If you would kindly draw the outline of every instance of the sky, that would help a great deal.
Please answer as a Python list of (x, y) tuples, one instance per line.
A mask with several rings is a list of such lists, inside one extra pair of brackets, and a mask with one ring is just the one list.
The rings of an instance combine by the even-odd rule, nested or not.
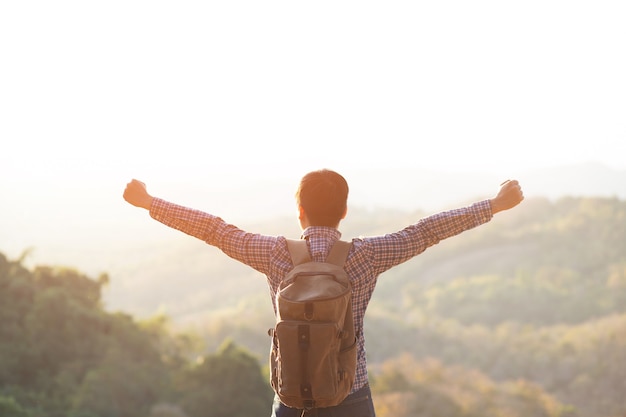
[[(13, 254), (45, 235), (51, 242), (80, 231), (80, 240), (128, 238), (126, 224), (139, 218), (120, 200), (124, 185), (133, 177), (146, 182), (150, 190), (191, 205), (200, 202), (199, 193), (237, 200), (237, 186), (279, 179), (290, 183), (289, 198), (298, 179), (309, 170), (327, 167), (356, 177), (359, 172), (424, 169), (450, 174), (486, 172), (508, 178), (529, 169), (597, 161), (613, 169), (626, 170), (626, 2), (620, 1), (378, 1), (105, 1), (24, 1), (0, 2), (0, 218), (0, 252)], [(254, 203), (238, 200), (241, 212), (254, 213)]]

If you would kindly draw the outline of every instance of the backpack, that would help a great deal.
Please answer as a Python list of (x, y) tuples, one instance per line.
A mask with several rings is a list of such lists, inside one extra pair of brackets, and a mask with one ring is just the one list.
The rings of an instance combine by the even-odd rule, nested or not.
[(357, 360), (356, 343), (351, 300), (352, 294), (350, 281), (343, 266), (351, 246), (350, 242), (338, 241), (332, 248), (325, 262), (311, 262), (306, 240), (287, 240), (294, 267), (281, 282), (275, 297), (276, 313), (276, 326), (268, 332), (272, 338), (270, 362), (271, 385), (282, 403), (289, 407), (306, 410), (337, 405), (350, 393), (355, 377)]

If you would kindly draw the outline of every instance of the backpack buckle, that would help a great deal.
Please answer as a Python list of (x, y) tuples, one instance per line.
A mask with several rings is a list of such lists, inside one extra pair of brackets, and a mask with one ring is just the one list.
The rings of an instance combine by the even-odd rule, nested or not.
[(307, 302), (309, 303), (305, 303), (304, 310), (304, 318), (308, 321), (314, 320), (313, 319), (314, 307), (313, 303)]

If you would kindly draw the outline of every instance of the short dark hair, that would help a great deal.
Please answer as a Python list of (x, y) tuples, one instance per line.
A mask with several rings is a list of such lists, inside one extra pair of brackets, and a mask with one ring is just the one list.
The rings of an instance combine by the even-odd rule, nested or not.
[(296, 195), (297, 204), (301, 206), (306, 214), (311, 225), (320, 226), (336, 227), (344, 216), (347, 206), (347, 199), (349, 190), (347, 182), (344, 177), (334, 171), (326, 169), (319, 170), (310, 172), (301, 179)]

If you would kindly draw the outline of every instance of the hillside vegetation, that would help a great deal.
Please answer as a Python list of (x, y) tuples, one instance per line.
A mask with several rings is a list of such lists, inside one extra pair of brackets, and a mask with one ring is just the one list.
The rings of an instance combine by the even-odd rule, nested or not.
[[(490, 223), (444, 242), (382, 276), (366, 317), (366, 340), (378, 416), (548, 416), (617, 417), (626, 414), (626, 248), (626, 202), (617, 199), (572, 197), (557, 200), (529, 199), (515, 210), (498, 216)], [(256, 415), (270, 409), (271, 397), (264, 368), (269, 345), (266, 329), (272, 325), (271, 309), (263, 277), (225, 257), (217, 250), (192, 241), (149, 254), (135, 267), (138, 281), (147, 283), (138, 300), (152, 303), (149, 292), (171, 294), (163, 299), (174, 318), (135, 319), (129, 314), (107, 311), (100, 296), (109, 277), (92, 279), (70, 269), (39, 267), (30, 271), (0, 255), (0, 409), (18, 410), (9, 415), (40, 416), (163, 416), (201, 415), (199, 410), (216, 399), (235, 396), (228, 367), (241, 366), (253, 382), (247, 411), (236, 414), (230, 408), (210, 415)], [(344, 237), (389, 232), (419, 219), (424, 213), (356, 211), (342, 229)], [(273, 233), (278, 224), (261, 224), (255, 231)], [(160, 261), (149, 268), (154, 255)]]

